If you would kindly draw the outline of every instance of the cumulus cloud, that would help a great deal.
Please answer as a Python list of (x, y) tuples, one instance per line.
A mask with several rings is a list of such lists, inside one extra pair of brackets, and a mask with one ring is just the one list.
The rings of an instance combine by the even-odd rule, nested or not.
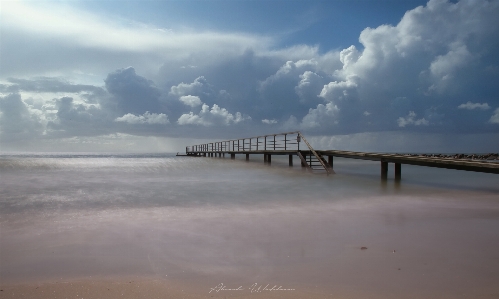
[(186, 105), (193, 107), (195, 107), (201, 105), (202, 103), (199, 97), (197, 96), (188, 95), (186, 96), (182, 96), (178, 99)]
[(30, 112), (27, 105), (22, 100), (20, 95), (16, 93), (0, 98), (0, 139), (3, 141), (8, 141), (28, 139), (38, 136), (42, 133), (43, 130), (41, 126), (38, 117)]
[(316, 73), (311, 71), (305, 71), (303, 74), (299, 75), (300, 80), (297, 86), (294, 88), (299, 97), (301, 102), (313, 102), (318, 100), (318, 91), (321, 90), (326, 82), (324, 78)]
[[(303, 59), (295, 61), (287, 61), (276, 72), (259, 83), (258, 89), (260, 98), (262, 102), (260, 106), (264, 111), (279, 111), (283, 116), (294, 115), (302, 115), (308, 110), (310, 106), (322, 102), (318, 95), (323, 86), (328, 82), (329, 78), (324, 78), (327, 76), (322, 67), (319, 63), (320, 57), (315, 57), (310, 59)], [(274, 117), (274, 115), (264, 114), (260, 115), (264, 118)]]
[(204, 126), (236, 124), (247, 120), (251, 120), (251, 117), (247, 116), (243, 116), (239, 111), (234, 115), (228, 112), (228, 110), (224, 108), (220, 108), (218, 105), (214, 104), (210, 110), (209, 105), (203, 104), (201, 110), (198, 115), (191, 112), (188, 114), (184, 114), (178, 119), (177, 123), (180, 125), (200, 125)]
[(458, 108), (459, 109), (475, 110), (476, 109), (482, 110), (486, 110), (490, 109), (490, 105), (489, 107), (488, 103), (473, 103), (469, 101), (467, 103), (459, 105)]
[(346, 100), (354, 100), (358, 97), (357, 93), (358, 83), (361, 79), (355, 75), (348, 75), (345, 81), (337, 81), (331, 82), (324, 86), (319, 96), (323, 98), (328, 101), (337, 103)]
[(109, 93), (113, 95), (111, 102), (113, 104), (122, 112), (128, 112), (140, 114), (146, 111), (159, 111), (160, 109), (159, 98), (161, 93), (152, 81), (136, 74), (134, 67), (127, 67), (116, 71), (109, 74), (105, 80), (106, 88)]
[[(487, 109), (488, 105), (499, 103), (497, 97), (491, 96), (499, 92), (499, 87), (492, 82), (499, 79), (499, 72), (493, 71), (499, 63), (491, 54), (499, 50), (498, 44), (492, 41), (499, 32), (499, 21), (493, 15), (499, 13), (499, 2), (480, 0), (476, 1), (464, 0), (454, 3), (443, 0), (430, 0), (426, 6), (421, 6), (407, 12), (398, 24), (367, 28), (361, 32), (359, 40), (363, 49), (351, 46), (339, 52), (341, 67), (327, 74), (332, 80), (324, 86), (319, 95), (327, 104), (332, 102), (340, 111), (332, 116), (343, 131), (353, 128), (358, 131), (365, 130), (390, 130), (395, 118), (399, 126), (413, 125), (411, 129), (416, 130), (423, 125), (446, 126), (447, 130), (455, 130), (472, 125), (475, 129), (487, 122), (482, 118), (470, 118), (463, 122), (462, 115), (453, 111), (457, 105), (460, 109)], [(487, 103), (481, 104), (463, 104), (463, 99), (482, 93)], [(403, 112), (417, 110), (427, 111), (424, 118), (417, 119), (411, 114), (405, 117), (399, 117)], [(310, 121), (314, 128), (331, 126), (332, 120), (324, 117), (319, 121)], [(366, 110), (373, 115), (364, 123), (361, 116)], [(307, 119), (318, 119), (311, 114)], [(438, 106), (438, 115), (433, 106)], [(402, 106), (400, 99), (405, 99)], [(491, 69), (490, 63), (496, 66)]]
[(352, 45), (348, 48), (341, 51), (340, 54), (340, 61), (341, 61), (343, 65), (342, 69), (347, 69), (352, 65), (357, 62), (361, 54), (357, 49), (356, 47)]
[(499, 108), (497, 108), (494, 112), (494, 113), (489, 120), (490, 123), (495, 124), (499, 124)]
[(313, 67), (317, 65), (317, 61), (313, 60), (300, 60), (296, 62), (291, 61), (287, 61), (274, 75), (270, 76), (264, 80), (261, 84), (261, 89), (263, 89), (282, 78), (290, 75), (296, 78), (296, 69), (299, 72), (304, 69), (309, 67)]
[(278, 121), (274, 119), (268, 120), (270, 119), (264, 119), (263, 118), (262, 123), (267, 124), (277, 124), (278, 122)]
[(429, 125), (429, 121), (424, 118), (423, 118), (416, 120), (415, 121), (416, 115), (417, 114), (413, 111), (410, 111), (408, 115), (405, 117), (399, 117), (397, 121), (398, 126), (401, 127), (407, 127), (405, 126), (410, 125), (420, 126), (422, 125), (427, 126)]
[[(72, 8), (38, 2), (10, 2), (2, 6), (2, 26), (0, 95), (11, 104), (3, 104), (1, 119), (3, 136), (16, 126), (8, 124), (10, 105), (17, 107), (15, 115), (22, 128), (33, 126), (35, 134), (74, 136), (108, 134), (125, 131), (130, 134), (157, 135), (160, 127), (146, 124), (168, 124), (168, 118), (178, 120), (170, 125), (167, 134), (207, 134), (203, 137), (236, 133), (232, 128), (270, 129), (267, 125), (279, 124), (279, 128), (305, 131), (314, 134), (345, 134), (361, 132), (393, 131), (403, 127), (403, 131), (486, 132), (497, 130), (499, 111), (487, 112), (499, 106), (499, 66), (497, 37), (499, 33), (499, 2), (483, 0), (430, 0), (428, 4), (408, 11), (397, 24), (387, 24), (362, 30), (359, 37), (359, 45), (328, 51), (321, 46), (293, 45), (287, 48), (279, 48), (277, 39), (238, 33), (225, 33), (196, 30), (160, 30), (152, 25), (136, 23), (123, 24), (123, 20), (107, 19)], [(250, 117), (234, 111), (242, 111), (260, 122), (250, 122)], [(203, 129), (209, 126), (220, 126), (219, 130)], [(115, 70), (128, 65), (135, 66)], [(468, 100), (479, 99), (480, 103)]]
[(340, 111), (340, 110), (337, 106), (330, 102), (325, 105), (319, 104), (316, 109), (310, 109), (308, 114), (304, 117), (301, 124), (303, 128), (308, 129), (318, 127), (326, 124), (333, 125), (338, 123), (337, 117)]
[(147, 124), (151, 125), (158, 124), (162, 125), (164, 124), (168, 124), (169, 122), (167, 115), (166, 115), (162, 113), (159, 114), (155, 113), (149, 113), (148, 111), (141, 115), (136, 115), (129, 113), (115, 119), (116, 122), (124, 122), (130, 124)]
[(190, 83), (183, 83), (183, 82), (175, 86), (172, 86), (169, 93), (172, 95), (180, 97), (181, 96), (195, 94), (201, 94), (205, 91), (203, 90), (207, 85), (207, 81), (204, 76), (200, 76), (195, 79), (194, 82)]
[(105, 134), (109, 133), (112, 128), (107, 113), (94, 104), (76, 103), (72, 97), (63, 97), (56, 100), (56, 110), (57, 108), (56, 118), (48, 122), (47, 127), (50, 134), (57, 136), (70, 136), (79, 135), (84, 136)]

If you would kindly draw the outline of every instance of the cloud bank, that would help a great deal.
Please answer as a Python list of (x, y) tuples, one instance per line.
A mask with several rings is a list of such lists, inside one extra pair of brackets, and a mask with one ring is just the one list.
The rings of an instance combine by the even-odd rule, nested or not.
[(424, 6), (420, 6), (406, 12), (397, 24), (366, 28), (359, 35), (359, 45), (325, 51), (316, 45), (298, 44), (279, 49), (277, 38), (246, 33), (193, 30), (172, 30), (139, 23), (128, 23), (115, 17), (109, 19), (68, 5), (27, 2), (7, 2), (2, 8), (0, 24), (2, 28), (0, 94), (0, 142), (6, 143), (22, 140), (40, 140), (86, 136), (106, 136), (110, 134), (130, 134), (134, 136), (228, 138), (298, 129), (309, 135), (338, 135), (383, 132), (448, 134), (499, 133), (499, 45), (499, 2), (483, 0), (462, 0), (456, 3), (444, 0), (431, 0)]

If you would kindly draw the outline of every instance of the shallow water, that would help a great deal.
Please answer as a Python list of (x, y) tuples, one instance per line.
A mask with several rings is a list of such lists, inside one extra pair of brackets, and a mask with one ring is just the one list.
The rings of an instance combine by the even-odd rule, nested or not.
[(294, 167), (287, 167), (287, 157), (274, 157), (271, 166), (263, 164), (263, 157), (252, 157), (250, 162), (238, 159), (175, 157), (171, 155), (70, 155), (35, 155), (5, 155), (0, 158), (0, 278), (3, 283), (51, 280), (65, 278), (121, 276), (136, 275), (180, 280), (192, 284), (202, 293), (220, 282), (234, 287), (256, 283), (280, 284), (285, 287), (334, 294), (358, 292), (387, 298), (401, 296), (483, 296), (499, 293), (499, 250), (499, 187), (497, 175), (402, 165), (402, 182), (393, 182), (391, 168), (388, 181), (380, 180), (379, 163), (335, 158), (335, 175), (327, 176), (308, 173), (301, 168), (296, 157)]

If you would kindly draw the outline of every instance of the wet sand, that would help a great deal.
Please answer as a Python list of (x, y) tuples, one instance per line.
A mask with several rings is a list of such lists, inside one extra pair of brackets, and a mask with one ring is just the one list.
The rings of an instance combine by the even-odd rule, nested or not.
[[(31, 164), (4, 168), (0, 185), (0, 298), (375, 298), (499, 298), (499, 190), (494, 176), (404, 167), (404, 180), (398, 185), (390, 180), (380, 183), (378, 163), (364, 171), (366, 164), (335, 164), (339, 173), (332, 177), (313, 176), (284, 166), (279, 169), (278, 158), (270, 168), (259, 163), (203, 159), (193, 159), (180, 163), (173, 159), (111, 159), (26, 160)], [(365, 172), (349, 175), (347, 171), (356, 171), (356, 165)]]
[[(483, 196), (479, 200), (403, 197), (399, 196), (351, 200), (342, 203), (304, 204), (292, 207), (279, 205), (254, 207), (133, 209), (70, 214), (26, 219), (3, 219), (1, 253), (1, 298), (100, 298), (104, 293), (106, 298), (126, 296), (130, 298), (251, 298), (456, 298), (495, 298), (499, 296), (499, 252), (496, 247), (499, 236), (499, 209), (495, 203), (495, 195)], [(237, 291), (212, 290), (221, 284), (230, 289), (243, 288)], [(269, 291), (274, 286), (293, 290)]]

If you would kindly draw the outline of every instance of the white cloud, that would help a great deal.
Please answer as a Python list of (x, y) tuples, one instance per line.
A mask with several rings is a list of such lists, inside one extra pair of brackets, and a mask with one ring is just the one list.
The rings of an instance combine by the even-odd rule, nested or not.
[(247, 116), (243, 116), (240, 112), (236, 112), (235, 115), (229, 113), (227, 109), (221, 108), (215, 103), (210, 110), (209, 105), (203, 104), (201, 110), (197, 115), (192, 112), (185, 114), (181, 115), (177, 122), (180, 125), (200, 125), (204, 126), (236, 124), (247, 120), (251, 120), (251, 117)]
[[(499, 71), (497, 58), (499, 26), (499, 2), (484, 0), (429, 0), (428, 5), (409, 10), (397, 24), (366, 28), (359, 36), (360, 45), (326, 52), (320, 46), (296, 45), (286, 48), (278, 48), (276, 39), (250, 34), (216, 32), (194, 29), (167, 30), (110, 16), (99, 15), (77, 9), (71, 2), (44, 3), (40, 1), (16, 2), (12, 1), (2, 2), (0, 25), (2, 29), (0, 95), (19, 93), (23, 100), (18, 111), (25, 112), (15, 121), (26, 124), (29, 118), (51, 137), (54, 131), (65, 131), (65, 137), (111, 134), (117, 131), (152, 136), (166, 133), (158, 126), (127, 126), (122, 123), (139, 124), (168, 123), (168, 117), (177, 120), (167, 134), (178, 135), (194, 132), (207, 138), (225, 134), (223, 126), (238, 123), (260, 126), (278, 121), (280, 128), (308, 129), (316, 134), (347, 134), (359, 132), (393, 130), (399, 126), (416, 132), (426, 125), (431, 129), (453, 132), (479, 132), (494, 129), (489, 123), (499, 123), (499, 111), (486, 116), (482, 113), (459, 113), (458, 109), (492, 111), (499, 106)], [(65, 104), (58, 100), (61, 96), (72, 97), (74, 101)], [(92, 82), (82, 81), (80, 74), (92, 74)], [(243, 111), (259, 122), (249, 122), (249, 117), (235, 111)], [(6, 127), (8, 115), (4, 112), (0, 119)], [(200, 126), (194, 130), (181, 125), (196, 124)], [(203, 127), (220, 125), (218, 130)], [(468, 99), (479, 99), (480, 103), (471, 103)], [(46, 123), (53, 129), (43, 130)], [(120, 69), (130, 64), (133, 68)]]
[(458, 106), (458, 109), (462, 109), (473, 110), (475, 109), (486, 110), (490, 109), (490, 107), (487, 102), (482, 104), (480, 103), (473, 103), (470, 101), (469, 100), (466, 104), (462, 104)]
[(316, 73), (311, 71), (306, 71), (298, 77), (301, 79), (297, 86), (295, 86), (295, 91), (300, 98), (300, 101), (305, 102), (309, 102), (312, 100), (318, 100), (318, 93), (324, 85), (324, 78)]
[(343, 69), (346, 69), (351, 65), (357, 62), (359, 58), (361, 53), (357, 50), (355, 46), (354, 47), (353, 45), (348, 48), (341, 51), (340, 54), (340, 60), (343, 64)]
[(319, 104), (316, 109), (310, 109), (308, 113), (302, 120), (301, 126), (306, 129), (318, 127), (326, 125), (334, 124), (338, 123), (337, 117), (340, 110), (337, 106), (332, 103), (328, 103), (325, 105)]
[(193, 107), (195, 107), (201, 105), (202, 103), (199, 97), (197, 96), (188, 95), (186, 96), (182, 96), (178, 99), (186, 105)]
[(159, 114), (155, 113), (149, 113), (148, 111), (141, 115), (136, 115), (129, 113), (115, 119), (116, 122), (124, 122), (130, 124), (147, 124), (151, 125), (158, 124), (169, 124), (168, 116), (162, 113)]
[(248, 46), (259, 48), (258, 42), (265, 44), (264, 39), (256, 38), (248, 34), (226, 34), (214, 32), (181, 32), (170, 30), (157, 30), (164, 29), (137, 22), (123, 24), (122, 20), (111, 20), (102, 18), (88, 12), (62, 5), (54, 5), (30, 3), (14, 1), (2, 2), (2, 16), (5, 23), (26, 32), (36, 33), (53, 38), (60, 38), (86, 47), (141, 52), (176, 50), (202, 51), (208, 48), (214, 49), (218, 47), (224, 51), (232, 48), (238, 52)]
[(267, 78), (261, 83), (261, 87), (262, 89), (283, 77), (288, 76), (293, 76), (294, 74), (293, 73), (297, 71), (295, 70), (300, 70), (306, 68), (314, 67), (317, 66), (317, 61), (316, 61), (312, 59), (310, 60), (300, 60), (296, 62), (296, 63), (292, 61), (288, 61), (273, 75)]
[(399, 117), (397, 121), (399, 127), (404, 127), (408, 125), (413, 125), (418, 126), (423, 125), (427, 126), (429, 125), (429, 121), (424, 118), (416, 120), (415, 121), (416, 115), (417, 114), (413, 111), (410, 111), (408, 115), (405, 117)]
[(328, 101), (337, 103), (343, 100), (353, 99), (357, 97), (357, 93), (358, 83), (360, 79), (357, 75), (348, 75), (345, 81), (337, 81), (331, 82), (324, 86), (319, 96), (323, 98)]
[(183, 83), (183, 82), (175, 86), (172, 86), (169, 93), (172, 95), (177, 96), (181, 96), (193, 94), (201, 92), (204, 86), (207, 84), (205, 79), (204, 76), (200, 76), (193, 81), (195, 82), (189, 83)]
[(267, 124), (277, 124), (278, 122), (278, 121), (274, 119), (268, 120), (270, 119), (264, 119), (263, 118), (262, 123)]
[(489, 120), (489, 123), (498, 124), (499, 124), (499, 108), (497, 108), (494, 112), (494, 113)]
[[(192, 65), (190, 58), (203, 57), (204, 64), (220, 61), (239, 55), (248, 49), (264, 52), (273, 44), (273, 40), (268, 37), (245, 33), (198, 30), (194, 30), (184, 27), (173, 30), (163, 30), (151, 24), (146, 24), (109, 15), (104, 16), (73, 6), (68, 2), (26, 1), (2, 1), (2, 9), (0, 23), (2, 30), (2, 53), (0, 60), (2, 67), (2, 75), (6, 77), (33, 75), (58, 76), (71, 74), (79, 78), (87, 77), (72, 73), (77, 70), (86, 74), (96, 74), (100, 77), (110, 70), (132, 64), (142, 73), (146, 75), (157, 71), (157, 66), (167, 62), (179, 63), (177, 70), (183, 65)], [(24, 51), (18, 51), (21, 44)], [(98, 78), (85, 78), (93, 81)], [(39, 59), (42, 52), (43, 59)], [(199, 66), (197, 60), (194, 65)]]

